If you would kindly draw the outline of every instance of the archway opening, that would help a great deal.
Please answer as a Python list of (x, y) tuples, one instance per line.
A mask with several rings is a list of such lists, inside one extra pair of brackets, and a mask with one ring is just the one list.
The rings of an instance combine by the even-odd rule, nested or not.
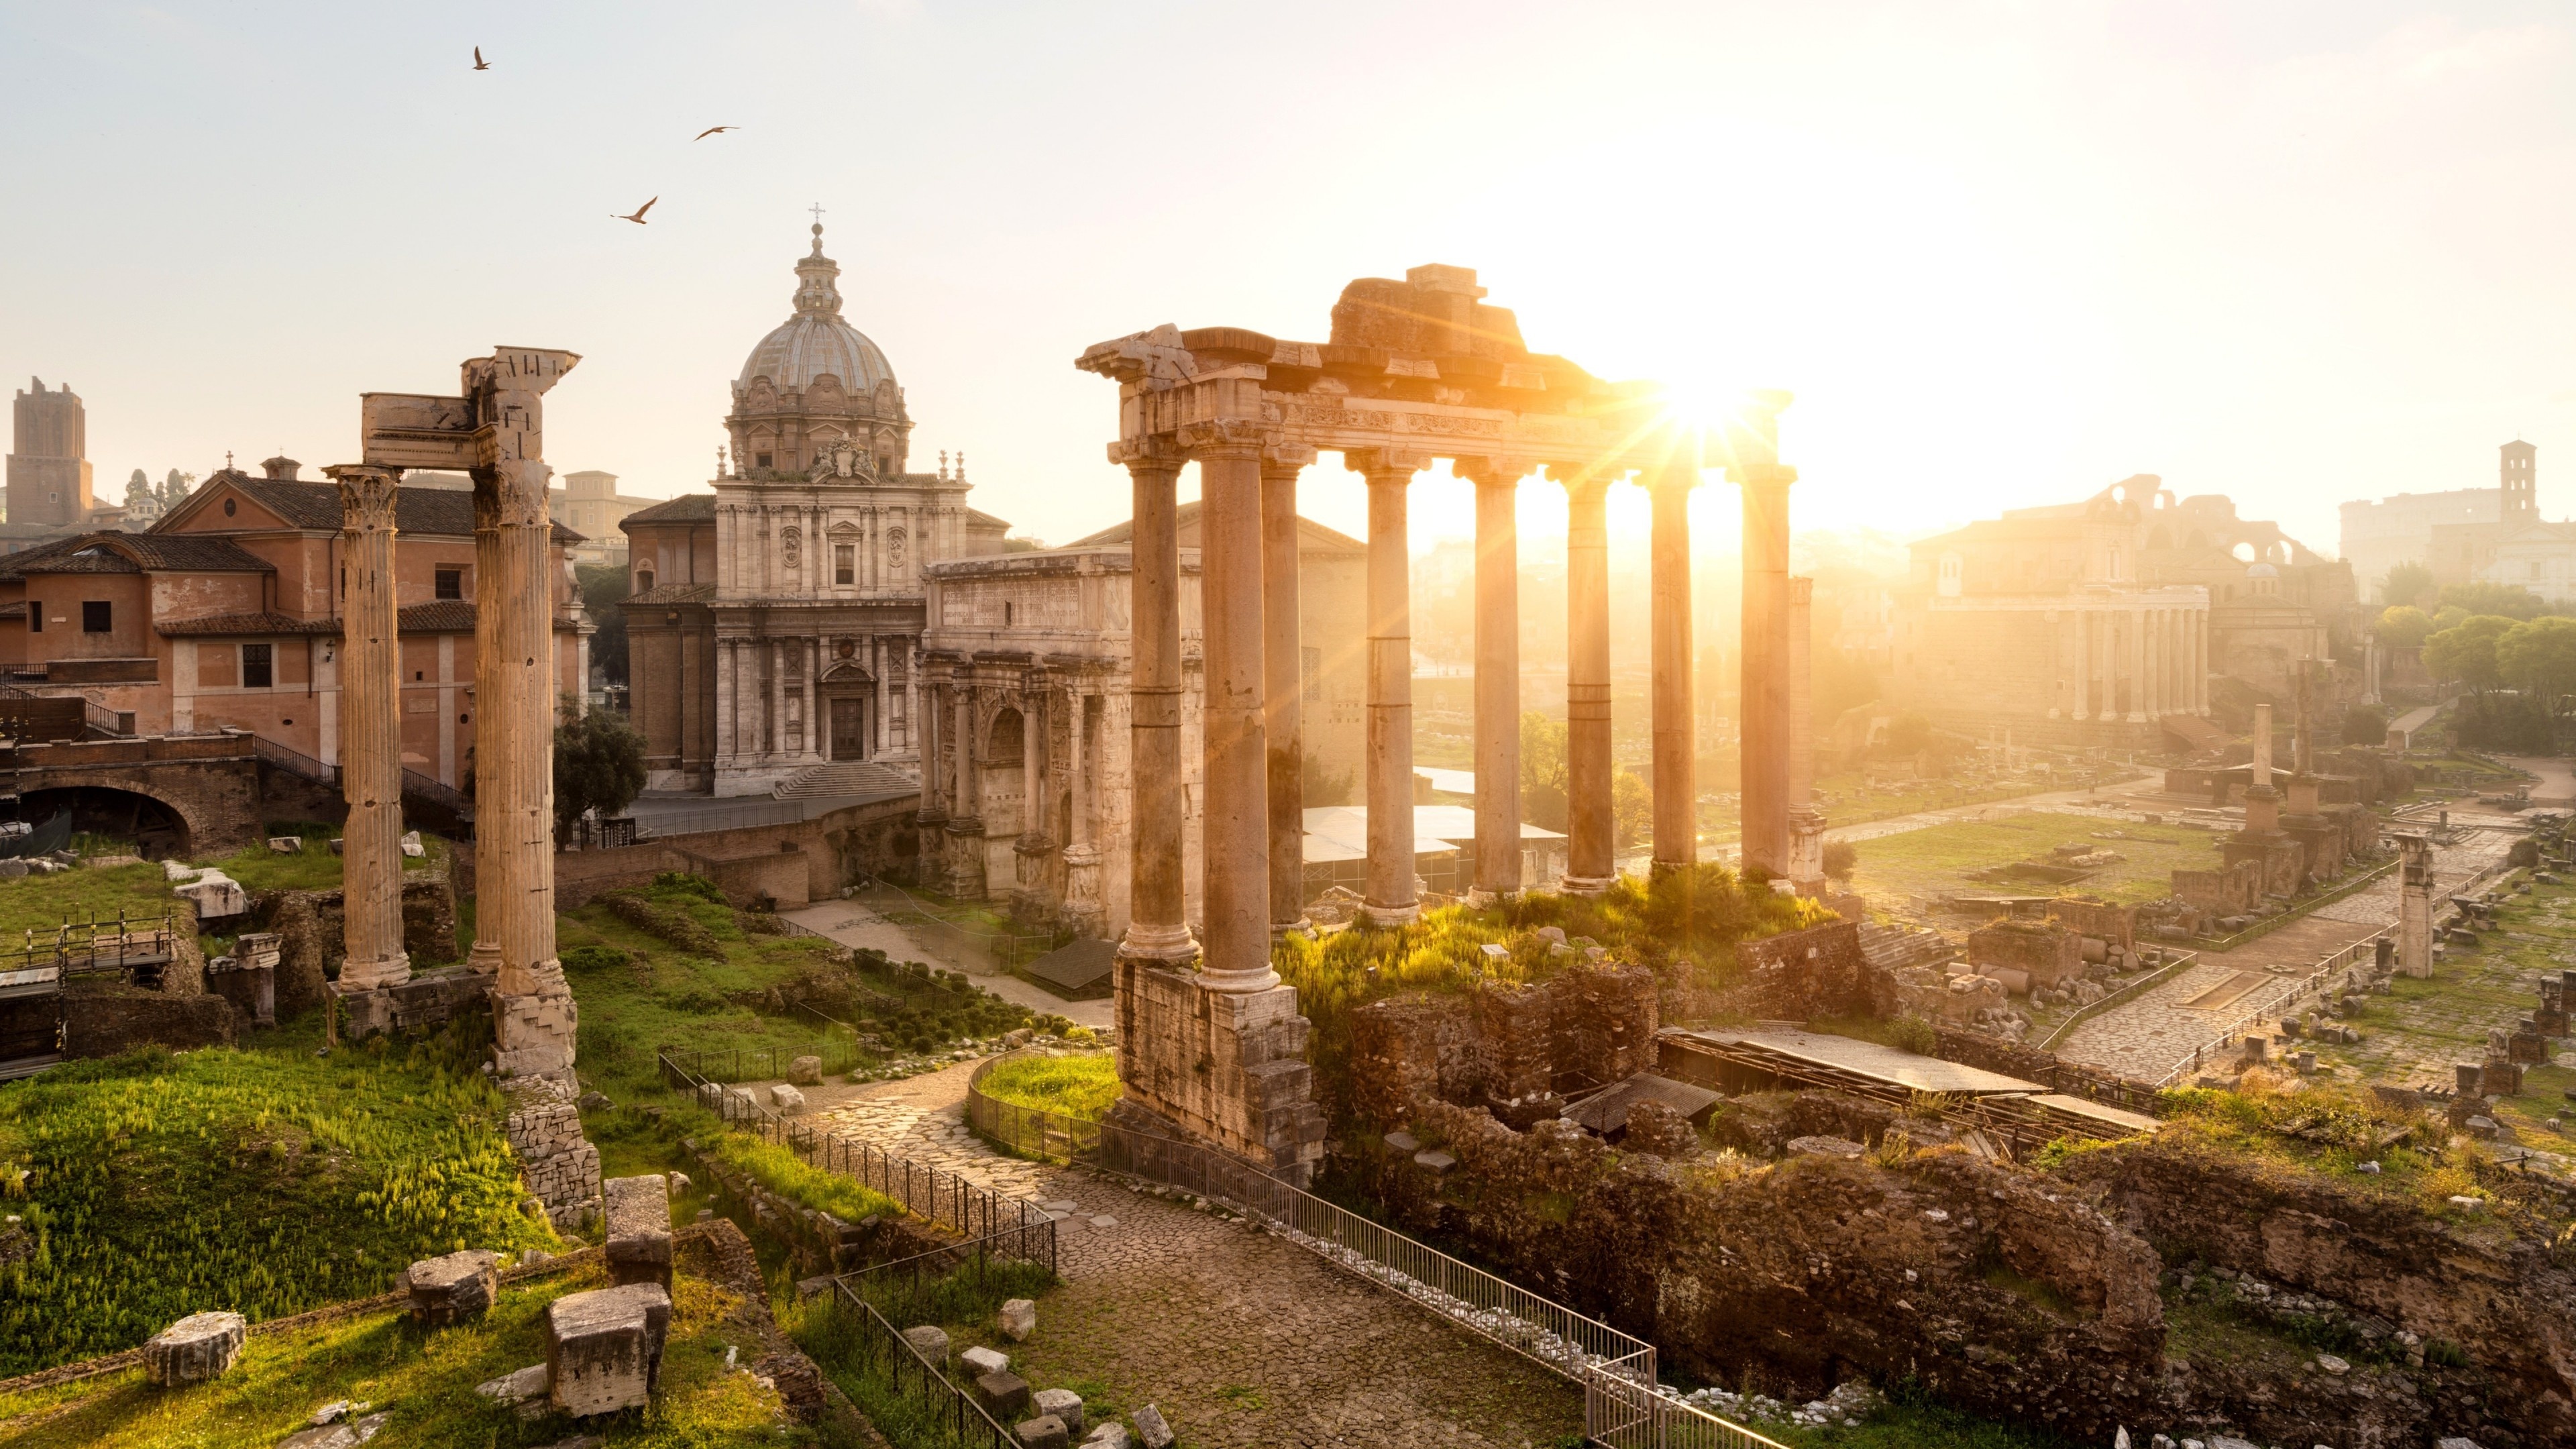
[(20, 801), (20, 818), (39, 825), (62, 813), (71, 814), (73, 831), (132, 843), (136, 853), (151, 861), (187, 857), (192, 853), (192, 833), (186, 821), (173, 806), (145, 794), (100, 786), (80, 786), (31, 790)]

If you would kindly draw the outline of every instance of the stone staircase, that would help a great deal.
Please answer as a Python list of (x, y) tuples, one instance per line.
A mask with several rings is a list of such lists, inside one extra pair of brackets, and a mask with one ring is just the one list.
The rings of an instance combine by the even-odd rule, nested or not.
[(920, 788), (918, 776), (896, 766), (870, 761), (842, 761), (810, 767), (773, 786), (773, 799), (789, 799), (888, 794), (916, 791)]
[(1859, 926), (1859, 942), (1864, 955), (1873, 967), (1888, 971), (1918, 966), (1935, 966), (1953, 959), (1958, 953), (1957, 948), (1936, 930), (1865, 922)]

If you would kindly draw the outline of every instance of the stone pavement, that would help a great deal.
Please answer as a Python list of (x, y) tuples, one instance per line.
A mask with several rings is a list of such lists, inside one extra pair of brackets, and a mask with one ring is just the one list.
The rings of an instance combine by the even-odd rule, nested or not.
[[(2391, 871), (2357, 893), (2231, 951), (2201, 953), (2200, 961), (2145, 995), (2084, 1022), (2055, 1048), (2060, 1056), (2150, 1082), (2159, 1081), (2198, 1048), (2214, 1044), (2220, 1031), (2250, 1010), (2283, 998), (2289, 983), (2303, 977), (2323, 958), (2397, 921), (2397, 874)], [(2516, 833), (2480, 828), (2435, 851), (2436, 883), (2451, 890), (2502, 859)], [(2186, 1004), (2243, 973), (2274, 977), (2241, 994), (2197, 1008)]]
[(1193, 1449), (1287, 1446), (1533, 1446), (1581, 1432), (1583, 1403), (1576, 1387), (1523, 1358), (1444, 1325), (1420, 1309), (1332, 1267), (1305, 1250), (1215, 1212), (1191, 1209), (1083, 1170), (1004, 1158), (972, 1135), (961, 1121), (966, 1083), (975, 1063), (868, 1088), (812, 1117), (820, 1125), (1042, 1204), (1057, 1215), (1062, 1286), (1040, 1301), (1039, 1332), (1025, 1344), (1002, 1344), (1019, 1373), (1040, 1387), (1077, 1386), (1126, 1410), (1154, 1401)]
[(828, 900), (779, 914), (786, 919), (849, 947), (880, 950), (895, 961), (927, 961), (944, 968), (967, 972), (978, 987), (1034, 1011), (1061, 1015), (1084, 1027), (1103, 1028), (1114, 1025), (1114, 1005), (1108, 998), (1070, 1002), (999, 969), (979, 956), (967, 960), (925, 944), (896, 924), (856, 901)]

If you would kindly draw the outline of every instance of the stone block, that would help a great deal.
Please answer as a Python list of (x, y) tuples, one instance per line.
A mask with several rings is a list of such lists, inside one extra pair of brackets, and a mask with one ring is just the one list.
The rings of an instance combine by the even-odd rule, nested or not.
[(638, 1283), (568, 1295), (550, 1304), (546, 1314), (551, 1401), (556, 1409), (579, 1417), (645, 1406), (654, 1391), (671, 1313), (670, 1296), (658, 1284)]
[(1058, 1418), (1052, 1415), (1042, 1415), (1015, 1425), (1014, 1436), (1021, 1449), (1069, 1449), (1071, 1442), (1068, 1427)]
[(550, 1374), (546, 1363), (537, 1363), (476, 1386), (475, 1393), (506, 1405), (515, 1405), (536, 1399), (546, 1393), (550, 1385)]
[(1069, 1434), (1079, 1435), (1083, 1432), (1084, 1408), (1080, 1395), (1065, 1389), (1038, 1390), (1033, 1396), (1032, 1402), (1035, 1410), (1040, 1416), (1053, 1416), (1063, 1422)]
[(400, 849), (403, 856), (413, 858), (425, 858), (427, 851), (418, 831), (407, 831), (400, 839)]
[(371, 1441), (390, 1422), (390, 1414), (381, 1412), (354, 1419), (308, 1428), (279, 1441), (275, 1449), (354, 1449)]
[(934, 1366), (942, 1366), (947, 1362), (950, 1346), (950, 1339), (946, 1332), (937, 1326), (923, 1325), (904, 1330), (902, 1336), (919, 1355)]
[(272, 853), (285, 854), (301, 853), (304, 843), (302, 837), (294, 836), (268, 838), (267, 845)]
[(791, 1059), (788, 1075), (790, 1082), (800, 1085), (820, 1085), (823, 1077), (822, 1061), (818, 1055), (802, 1055)]
[(1867, 1150), (1864, 1144), (1840, 1137), (1817, 1135), (1794, 1138), (1786, 1145), (1790, 1156), (1805, 1156), (1859, 1158), (1865, 1155)]
[(1153, 1403), (1147, 1403), (1132, 1414), (1138, 1438), (1147, 1449), (1167, 1449), (1175, 1442), (1175, 1435)]
[(1037, 1321), (1036, 1307), (1032, 1299), (1013, 1299), (1003, 1302), (997, 1314), (996, 1324), (999, 1331), (1015, 1342), (1024, 1342), (1036, 1331)]
[(1010, 1358), (994, 1349), (979, 1346), (965, 1349), (959, 1357), (967, 1373), (974, 1376), (1008, 1371)]
[(1008, 1421), (1015, 1419), (1028, 1408), (1032, 1390), (1026, 1381), (1004, 1370), (981, 1373), (973, 1380), (973, 1390), (978, 1402), (996, 1419)]
[(668, 1183), (660, 1174), (606, 1180), (602, 1185), (605, 1232), (604, 1255), (614, 1284), (656, 1283), (667, 1293), (671, 1282), (672, 1246)]
[(1130, 1449), (1131, 1440), (1124, 1425), (1113, 1419), (1095, 1426), (1088, 1437), (1083, 1442), (1083, 1449)]
[(406, 1273), (410, 1316), (428, 1327), (442, 1327), (481, 1316), (497, 1297), (497, 1254), (483, 1250), (465, 1250), (412, 1263)]
[(210, 869), (195, 880), (173, 888), (174, 894), (192, 901), (201, 920), (239, 915), (250, 909), (248, 895), (239, 884), (218, 871)]
[(211, 1380), (227, 1372), (238, 1355), (246, 1338), (246, 1321), (241, 1314), (214, 1310), (183, 1317), (146, 1342), (141, 1353), (147, 1377), (154, 1384), (173, 1387)]
[(792, 1085), (782, 1083), (773, 1085), (770, 1090), (772, 1106), (782, 1113), (793, 1114), (803, 1112), (807, 1102), (802, 1091)]

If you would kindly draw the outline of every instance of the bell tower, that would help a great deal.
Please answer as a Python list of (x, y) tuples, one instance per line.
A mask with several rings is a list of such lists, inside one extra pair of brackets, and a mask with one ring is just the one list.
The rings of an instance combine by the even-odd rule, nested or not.
[(2536, 503), (2536, 445), (2517, 439), (2500, 446), (2501, 521), (2509, 526), (2518, 526), (2539, 521)]
[(31, 388), (16, 393), (13, 412), (13, 444), (6, 462), (6, 521), (12, 524), (67, 527), (81, 524), (93, 504), (92, 465), (85, 459), (85, 411), (80, 398), (66, 387), (47, 388), (39, 379), (31, 378)]

